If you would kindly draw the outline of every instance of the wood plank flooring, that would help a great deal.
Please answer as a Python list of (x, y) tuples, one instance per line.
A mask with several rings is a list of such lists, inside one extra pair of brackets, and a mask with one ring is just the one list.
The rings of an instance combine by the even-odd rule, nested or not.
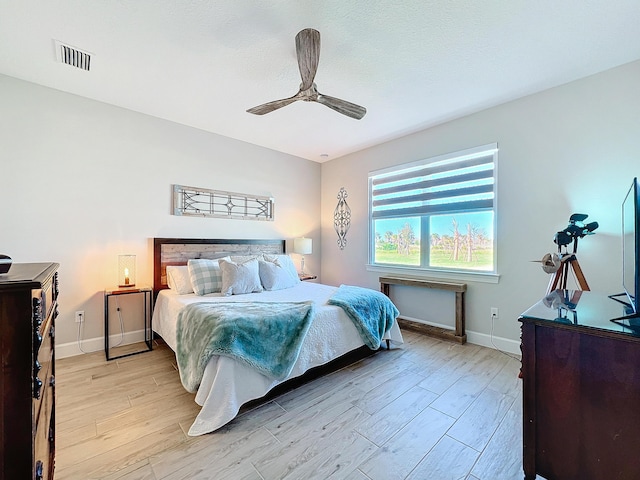
[(469, 344), (457, 345), (404, 330), (405, 348), (382, 352), (280, 395), (267, 402), (246, 410), (220, 430), (197, 438), (185, 435), (200, 408), (181, 385), (173, 353), (165, 344), (155, 345), (154, 351), (106, 362), (102, 352), (62, 359), (56, 365), (57, 411), (56, 480), (176, 480), (180, 479), (253, 480), (313, 479), (378, 480), (522, 480), (521, 381), (517, 378), (520, 362), (495, 350)]

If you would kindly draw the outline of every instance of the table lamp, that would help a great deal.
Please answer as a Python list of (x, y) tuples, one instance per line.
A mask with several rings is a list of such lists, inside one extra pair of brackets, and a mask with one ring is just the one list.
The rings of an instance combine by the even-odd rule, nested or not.
[(312, 254), (312, 239), (310, 238), (300, 237), (302, 238), (295, 238), (294, 240), (293, 251), (294, 253), (302, 255), (301, 262), (301, 274), (305, 274), (305, 263), (304, 254)]
[(127, 254), (125, 255), (118, 255), (118, 287), (131, 287), (135, 286), (136, 280), (136, 255)]

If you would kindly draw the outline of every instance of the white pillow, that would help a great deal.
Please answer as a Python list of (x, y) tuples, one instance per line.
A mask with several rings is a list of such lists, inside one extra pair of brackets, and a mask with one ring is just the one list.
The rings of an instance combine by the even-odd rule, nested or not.
[(230, 257), (231, 261), (232, 261), (238, 264), (246, 262), (246, 261), (254, 259), (261, 260), (262, 260), (264, 255), (261, 254), (257, 255), (231, 255)]
[(220, 292), (222, 287), (222, 277), (219, 264), (219, 260), (201, 259), (190, 259), (188, 262), (188, 269), (190, 278), (190, 282), (194, 292), (198, 295), (204, 295), (210, 293)]
[(166, 269), (167, 283), (170, 289), (175, 290), (179, 294), (188, 294), (194, 291), (191, 284), (188, 267), (189, 266), (186, 265), (182, 266), (167, 266)]
[(222, 285), (221, 292), (226, 296), (251, 293), (264, 291), (260, 281), (258, 260), (254, 258), (241, 263), (236, 263), (229, 259), (220, 259), (219, 263), (222, 274)]
[(297, 270), (290, 256), (285, 254), (279, 255), (272, 255), (264, 254), (264, 260), (269, 262), (276, 263), (276, 262), (282, 267), (289, 272), (294, 279), (296, 284), (300, 282)]
[(265, 290), (270, 291), (290, 288), (296, 285), (300, 280), (297, 274), (294, 277), (286, 266), (282, 266), (278, 260), (274, 262), (259, 260), (259, 273), (261, 282)]

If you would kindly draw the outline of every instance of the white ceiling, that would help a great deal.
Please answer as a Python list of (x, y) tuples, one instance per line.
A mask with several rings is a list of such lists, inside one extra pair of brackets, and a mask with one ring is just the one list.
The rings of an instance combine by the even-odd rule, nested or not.
[[(221, 0), (217, 1), (177, 0), (0, 0), (0, 73), (319, 162), (337, 157), (470, 113), (632, 61), (640, 59), (640, 0)], [(316, 81), (320, 92), (367, 107), (368, 112), (362, 120), (351, 119), (316, 103), (298, 102), (261, 117), (246, 113), (246, 108), (294, 95), (298, 90), (300, 79), (296, 61), (294, 38), (298, 31), (309, 26), (321, 31), (321, 56)], [(92, 53), (91, 72), (85, 72), (56, 61), (54, 39)]]

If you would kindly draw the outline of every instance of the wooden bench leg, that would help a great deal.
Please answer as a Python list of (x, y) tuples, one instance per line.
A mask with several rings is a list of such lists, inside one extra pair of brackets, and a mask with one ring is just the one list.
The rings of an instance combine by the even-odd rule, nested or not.
[(455, 335), (461, 337), (465, 336), (465, 319), (464, 296), (464, 292), (456, 292), (455, 319)]

